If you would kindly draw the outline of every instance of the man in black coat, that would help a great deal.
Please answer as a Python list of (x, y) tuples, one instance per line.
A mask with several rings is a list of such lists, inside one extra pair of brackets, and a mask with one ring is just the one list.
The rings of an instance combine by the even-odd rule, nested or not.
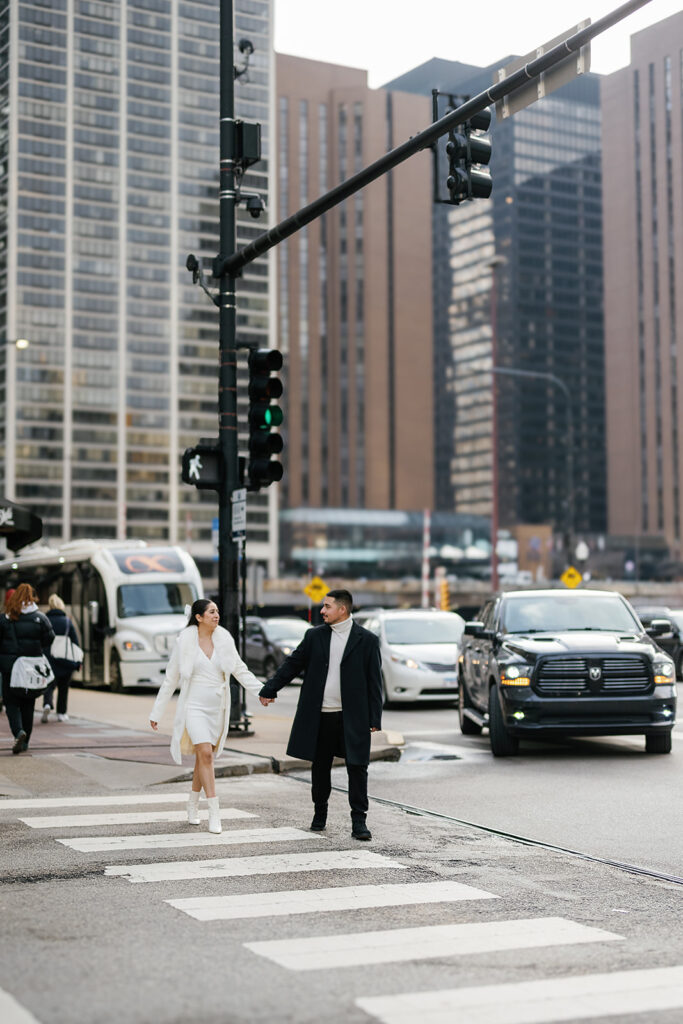
[(360, 840), (372, 839), (366, 824), (368, 806), (367, 779), (370, 750), (370, 734), (381, 729), (382, 694), (381, 659), (378, 637), (353, 622), (351, 615), (353, 600), (347, 590), (332, 590), (325, 597), (321, 611), (325, 624), (307, 631), (301, 643), (282, 664), (272, 678), (266, 682), (259, 696), (264, 705), (270, 703), (281, 688), (299, 675), (303, 681), (287, 750), (289, 756), (312, 761), (312, 796), (315, 812), (311, 827), (312, 831), (322, 831), (326, 824), (328, 801), (331, 790), (331, 767), (334, 756), (345, 757), (353, 837)]

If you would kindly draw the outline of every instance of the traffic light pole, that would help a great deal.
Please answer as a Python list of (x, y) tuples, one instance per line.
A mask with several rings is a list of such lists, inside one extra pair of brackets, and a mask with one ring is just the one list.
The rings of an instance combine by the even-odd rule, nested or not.
[(628, 0), (609, 14), (576, 33), (481, 93), (474, 97), (351, 177), (256, 238), (238, 251), (224, 250), (214, 265), (214, 278), (238, 274), (243, 267), (415, 154), (433, 146), (439, 138), (492, 104), (513, 93), (579, 50), (597, 36), (653, 0)]
[[(218, 497), (219, 503), (218, 556), (219, 604), (222, 625), (230, 631), (236, 642), (239, 634), (239, 556), (238, 543), (232, 539), (231, 492), (239, 486), (237, 403), (236, 316), (235, 277), (225, 273), (220, 279), (219, 304), (219, 348), (218, 439), (223, 471)], [(235, 253), (236, 225), (234, 81), (234, 53), (233, 0), (220, 0), (220, 252), (227, 256)]]

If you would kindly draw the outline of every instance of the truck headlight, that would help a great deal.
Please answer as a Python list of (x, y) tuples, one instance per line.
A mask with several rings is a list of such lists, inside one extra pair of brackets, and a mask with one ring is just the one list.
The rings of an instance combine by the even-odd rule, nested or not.
[(530, 685), (532, 672), (532, 667), (524, 664), (512, 664), (501, 668), (501, 684), (512, 686), (526, 686)]
[(654, 681), (655, 685), (673, 685), (675, 682), (675, 666), (672, 660), (663, 655), (659, 654), (654, 657), (653, 661)]
[(144, 643), (139, 641), (129, 641), (131, 640), (122, 642), (122, 649), (126, 651), (130, 651), (145, 650), (146, 648)]

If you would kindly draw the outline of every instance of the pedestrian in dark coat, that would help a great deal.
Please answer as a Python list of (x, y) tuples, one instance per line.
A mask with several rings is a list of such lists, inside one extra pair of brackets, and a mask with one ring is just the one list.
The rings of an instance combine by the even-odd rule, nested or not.
[[(68, 721), (68, 692), (71, 678), (77, 667), (74, 663), (61, 658), (56, 658), (51, 655), (49, 659), (55, 678), (49, 685), (44, 695), (43, 700), (42, 722), (46, 723), (49, 718), (49, 713), (54, 707), (54, 692), (57, 688), (57, 720), (61, 722)], [(63, 600), (56, 594), (51, 594), (48, 602), (49, 608), (47, 616), (56, 636), (68, 636), (73, 644), (79, 645), (78, 635), (72, 620), (67, 616)]]
[(11, 730), (15, 738), (13, 753), (17, 754), (27, 749), (32, 729), (36, 696), (29, 691), (10, 687), (12, 668), (18, 657), (38, 657), (48, 653), (55, 634), (46, 616), (37, 607), (37, 596), (30, 584), (19, 584), (6, 605), (6, 613), (0, 617), (0, 671), (2, 675), (4, 702)]
[(287, 750), (289, 756), (312, 761), (312, 795), (315, 811), (311, 829), (320, 832), (326, 825), (328, 801), (331, 790), (331, 767), (334, 756), (345, 757), (348, 776), (353, 838), (369, 840), (371, 836), (366, 824), (368, 806), (367, 775), (370, 752), (370, 734), (381, 729), (382, 696), (381, 661), (378, 637), (353, 622), (351, 615), (353, 598), (347, 590), (333, 590), (325, 597), (321, 611), (325, 625), (306, 631), (301, 643), (265, 684), (259, 696), (262, 704), (268, 704), (285, 684), (301, 675), (303, 682)]

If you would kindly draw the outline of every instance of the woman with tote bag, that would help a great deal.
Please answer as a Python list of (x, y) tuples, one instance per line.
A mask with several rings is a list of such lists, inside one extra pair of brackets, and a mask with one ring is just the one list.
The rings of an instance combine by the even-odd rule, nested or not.
[(240, 657), (231, 633), (219, 625), (219, 612), (215, 603), (207, 599), (198, 599), (193, 603), (186, 628), (180, 632), (150, 717), (150, 725), (155, 731), (173, 692), (179, 686), (180, 692), (177, 704), (171, 742), (171, 755), (177, 764), (182, 764), (182, 753), (195, 753), (195, 764), (187, 811), (189, 824), (200, 824), (198, 807), (202, 786), (208, 800), (209, 816), (208, 831), (214, 833), (222, 832), (218, 800), (215, 790), (214, 759), (222, 752), (228, 732), (230, 717), (230, 675), (234, 676), (245, 688), (259, 694), (263, 687)]
[(51, 679), (52, 673), (46, 657), (55, 634), (47, 617), (37, 609), (37, 594), (29, 584), (20, 583), (7, 602), (5, 615), (0, 616), (0, 668), (3, 684), (3, 697), (10, 726), (15, 739), (12, 749), (14, 755), (27, 750), (32, 729), (36, 696), (39, 691), (29, 686), (16, 684), (21, 682), (34, 683), (31, 670), (37, 666), (40, 671), (47, 667)]
[(57, 688), (57, 720), (61, 722), (68, 721), (67, 705), (69, 687), (72, 675), (81, 666), (83, 653), (80, 647), (77, 632), (71, 619), (67, 616), (63, 600), (56, 594), (51, 594), (48, 602), (49, 608), (47, 615), (55, 634), (49, 658), (55, 677), (48, 687), (43, 699), (42, 723), (46, 723), (54, 706), (54, 692)]

